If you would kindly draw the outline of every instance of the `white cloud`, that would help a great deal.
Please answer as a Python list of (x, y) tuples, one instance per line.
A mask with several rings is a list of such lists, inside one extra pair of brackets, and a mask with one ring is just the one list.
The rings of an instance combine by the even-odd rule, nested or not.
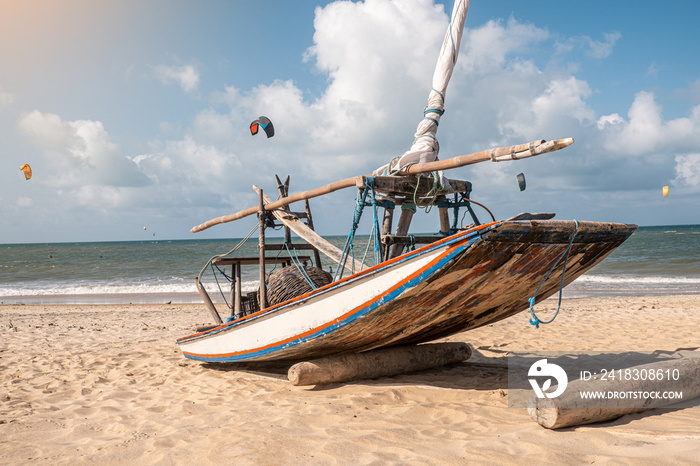
[(162, 65), (156, 65), (154, 69), (155, 76), (164, 84), (177, 83), (185, 92), (189, 93), (197, 90), (200, 79), (199, 73), (193, 65), (172, 66)]
[[(463, 37), (463, 43), (457, 66), (467, 74), (488, 75), (509, 67), (514, 63), (507, 63), (508, 59), (518, 52), (525, 51), (531, 46), (548, 39), (549, 33), (545, 30), (530, 24), (523, 24), (510, 17), (505, 26), (501, 20), (492, 20), (482, 26), (475, 28), (468, 28)], [(521, 60), (516, 59), (515, 65)]]
[(675, 171), (676, 175), (675, 182), (679, 184), (695, 188), (700, 188), (700, 154), (683, 155), (675, 156), (676, 167), (675, 165)]
[(600, 59), (607, 58), (612, 53), (615, 43), (623, 36), (618, 32), (604, 34), (604, 41), (596, 41), (586, 37), (586, 41), (588, 44), (588, 48), (587, 55), (593, 58)]
[(549, 77), (544, 78), (549, 81), (546, 89), (530, 100), (521, 100), (521, 110), (517, 112), (507, 116), (507, 120), (501, 123), (502, 127), (514, 135), (526, 138), (532, 138), (537, 134), (546, 134), (558, 131), (566, 131), (566, 127), (586, 125), (595, 120), (595, 114), (585, 101), (591, 94), (591, 90), (587, 83), (572, 76), (565, 79), (553, 79)]
[(575, 50), (582, 50), (588, 56), (595, 59), (604, 59), (608, 57), (612, 54), (615, 45), (622, 36), (619, 32), (604, 33), (602, 41), (595, 40), (587, 36), (578, 36), (559, 41), (556, 45), (558, 54), (570, 53)]
[[(314, 44), (306, 53), (306, 60), (314, 61), (319, 71), (330, 76), (325, 93), (308, 102), (294, 82), (280, 80), (248, 90), (229, 86), (211, 96), (214, 108), (202, 109), (184, 139), (162, 143), (136, 160), (142, 169), (164, 181), (163, 165), (170, 168), (169, 176), (183, 176), (180, 185), (204, 183), (207, 190), (222, 197), (233, 189), (248, 193), (251, 179), (276, 172), (298, 174), (295, 181), (328, 180), (369, 172), (410, 147), (412, 135), (421, 118), (448, 18), (442, 8), (426, 0), (408, 2), (376, 1), (364, 3), (337, 2), (316, 10)], [(447, 112), (437, 136), (452, 152), (443, 152), (444, 157), (460, 154), (487, 140), (503, 145), (537, 139), (569, 136), (571, 128), (595, 123), (595, 114), (585, 101), (593, 93), (587, 83), (570, 75), (548, 74), (537, 68), (532, 61), (521, 58), (530, 48), (550, 38), (547, 31), (511, 18), (507, 22), (493, 21), (466, 30), (461, 55), (447, 97)], [(274, 139), (252, 138), (248, 131), (249, 120), (261, 115), (271, 117), (277, 131)], [(247, 183), (237, 184), (230, 180), (244, 172), (249, 174)], [(218, 110), (221, 104), (228, 105), (228, 112)]]
[(21, 117), (18, 124), (19, 128), (40, 150), (46, 175), (45, 181), (55, 187), (74, 188), (94, 185), (120, 187), (141, 186), (147, 183), (147, 179), (130, 159), (121, 154), (119, 147), (111, 141), (101, 122), (86, 120), (64, 121), (57, 115), (35, 110)]
[(14, 95), (7, 92), (4, 92), (0, 86), (0, 108), (2, 108), (9, 105), (14, 102), (15, 98), (15, 96)]
[(613, 113), (613, 114), (601, 116), (596, 122), (598, 130), (604, 130), (608, 126), (614, 126), (620, 124), (622, 124), (626, 121), (617, 113)]
[[(603, 125), (606, 149), (613, 153), (632, 155), (649, 155), (661, 152), (683, 152), (696, 148), (700, 143), (700, 106), (694, 107), (690, 116), (666, 121), (663, 118), (661, 105), (656, 102), (655, 95), (650, 92), (642, 91), (637, 94), (628, 112), (628, 119), (624, 120), (618, 114), (603, 117), (609, 119), (603, 122), (609, 123), (614, 120), (614, 125)], [(597, 125), (601, 128), (601, 118)]]

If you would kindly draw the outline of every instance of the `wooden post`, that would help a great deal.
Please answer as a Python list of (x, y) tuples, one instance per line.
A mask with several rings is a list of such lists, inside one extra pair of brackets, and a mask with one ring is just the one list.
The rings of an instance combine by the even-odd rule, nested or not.
[(231, 308), (231, 317), (235, 319), (236, 313), (235, 309), (236, 305), (236, 275), (235, 271), (236, 267), (235, 263), (231, 265), (231, 275), (232, 279), (230, 289), (230, 295), (229, 299)]
[[(391, 228), (392, 228), (394, 208), (385, 207), (384, 212), (381, 235), (380, 236), (380, 240), (391, 233)], [(389, 253), (390, 247), (381, 245), (383, 246), (384, 250), (383, 256), (385, 260), (389, 260)]]
[(384, 212), (381, 235), (384, 236), (390, 234), (393, 221), (394, 208), (384, 208)]
[(234, 268), (235, 291), (234, 308), (234, 314), (236, 318), (242, 317), (241, 316), (242, 287), (241, 280), (241, 266), (240, 262), (236, 262), (232, 267)]
[(440, 228), (441, 234), (449, 235), (451, 227), (449, 217), (449, 212), (447, 207), (440, 207), (439, 210)]
[[(402, 208), (395, 235), (398, 236), (406, 236), (409, 230), (412, 218), (415, 211), (415, 205), (411, 203), (404, 201)], [(404, 246), (403, 244), (394, 244), (391, 249), (391, 253), (389, 258), (393, 258), (398, 256), (402, 254)], [(404, 208), (405, 205), (413, 206), (413, 208)]]
[(262, 188), (259, 192), (259, 239), (259, 274), (260, 278), (259, 295), (259, 300), (260, 310), (267, 308), (266, 301), (265, 258), (265, 214), (263, 194)]
[(290, 367), (288, 371), (288, 379), (294, 385), (317, 385), (375, 378), (422, 370), (440, 366), (462, 362), (471, 356), (471, 349), (467, 343), (459, 342), (401, 346), (368, 351), (363, 353), (352, 353), (334, 356), (298, 363)]
[[(643, 411), (693, 399), (700, 396), (700, 356), (691, 356), (637, 366), (629, 368), (631, 374), (648, 374), (644, 380), (640, 377), (627, 379), (626, 377), (605, 380), (587, 381), (579, 379), (569, 383), (563, 393), (556, 398), (545, 398), (541, 399), (534, 397), (529, 400), (527, 410), (531, 418), (544, 427), (552, 429), (600, 422), (617, 418), (624, 415)], [(642, 394), (647, 393), (649, 397), (632, 399), (632, 397), (613, 397), (602, 399), (582, 399), (579, 392), (628, 393)], [(682, 392), (682, 399), (668, 399), (657, 395), (666, 392)], [(647, 376), (653, 373), (655, 378)], [(631, 407), (636, 403), (640, 407)], [(624, 375), (626, 369), (621, 369)]]
[[(287, 197), (288, 193), (289, 179), (289, 175), (286, 179), (285, 184), (283, 184), (277, 174), (275, 174), (275, 179), (277, 183), (277, 188), (281, 198)], [(285, 244), (291, 245), (291, 231), (289, 227), (285, 225)], [(289, 211), (289, 206), (285, 206), (283, 210)]]

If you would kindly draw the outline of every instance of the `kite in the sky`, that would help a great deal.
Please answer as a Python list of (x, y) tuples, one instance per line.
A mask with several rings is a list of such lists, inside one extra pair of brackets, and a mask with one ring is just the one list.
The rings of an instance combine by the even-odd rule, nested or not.
[(263, 128), (268, 138), (274, 136), (274, 128), (272, 123), (266, 116), (261, 116), (256, 120), (252, 122), (250, 126), (250, 130), (252, 135), (256, 135), (259, 131), (260, 127)]
[(663, 189), (663, 197), (667, 197), (669, 191), (669, 187), (668, 186), (664, 186)]
[(22, 164), (24, 165), (20, 166), (20, 170), (23, 170), (25, 177), (26, 180), (29, 180), (32, 176), (32, 172), (31, 167), (27, 164)]
[(520, 191), (524, 191), (526, 188), (526, 182), (525, 177), (523, 173), (521, 173), (517, 175), (517, 179)]

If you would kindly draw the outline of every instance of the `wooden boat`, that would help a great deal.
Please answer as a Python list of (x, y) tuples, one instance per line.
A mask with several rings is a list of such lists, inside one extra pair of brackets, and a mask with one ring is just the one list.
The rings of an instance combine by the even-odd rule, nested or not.
[[(515, 160), (561, 149), (573, 143), (573, 138), (534, 142), (484, 151), (438, 161), (435, 134), (442, 111), (445, 91), (457, 55), (468, 1), (457, 0), (439, 59), (424, 119), (420, 122), (413, 147), (371, 176), (349, 178), (310, 191), (289, 195), (289, 182), (276, 181), (281, 200), (273, 201), (258, 188), (259, 206), (207, 221), (192, 231), (258, 214), (259, 257), (224, 256), (211, 259), (211, 265), (231, 266), (231, 315), (224, 321), (199, 279), (195, 283), (217, 325), (176, 341), (186, 358), (212, 362), (299, 360), (336, 354), (367, 351), (378, 348), (427, 342), (495, 322), (523, 311), (556, 292), (597, 264), (634, 232), (636, 225), (553, 220), (554, 214), (523, 214), (507, 220), (480, 222), (473, 208), (470, 182), (444, 179), (440, 171), (479, 162)], [(353, 186), (359, 190), (355, 218), (346, 248), (342, 251), (315, 234), (308, 199)], [(317, 269), (321, 270), (320, 254), (332, 258), (337, 276), (321, 284), (308, 279), (309, 287), (271, 301), (267, 264), (287, 263), (284, 269), (305, 277), (307, 268), (298, 262), (310, 262), (311, 256), (297, 257), (297, 249), (313, 251)], [(364, 208), (372, 208), (376, 264), (365, 271), (348, 251)], [(440, 235), (409, 235), (408, 230), (416, 205), (435, 205), (439, 214)], [(241, 267), (249, 263), (259, 267), (260, 291), (243, 296), (241, 289)], [(284, 245), (266, 243), (264, 230), (280, 221), (286, 230)], [(458, 223), (460, 209), (468, 211), (473, 222), (465, 227)], [(288, 205), (304, 200), (305, 212), (292, 213)], [(402, 206), (396, 230), (391, 234), (395, 206)], [(309, 244), (293, 244), (291, 230)], [(280, 257), (280, 249), (287, 249), (291, 254)], [(383, 209), (381, 228), (377, 209)], [(342, 278), (345, 268), (351, 275)], [(273, 257), (265, 253), (277, 249)]]
[[(544, 280), (552, 265), (565, 254), (575, 229), (575, 222), (533, 219), (492, 222), (465, 230), (288, 301), (211, 329), (177, 340), (187, 358), (215, 362), (282, 360), (297, 360), (347, 352), (359, 352), (387, 346), (426, 342), (497, 321), (526, 310), (539, 285), (544, 281), (537, 295), (537, 301), (556, 293), (560, 286), (564, 264), (562, 260)], [(598, 263), (625, 240), (634, 230), (635, 226), (593, 222), (579, 222), (566, 267), (564, 286)]]

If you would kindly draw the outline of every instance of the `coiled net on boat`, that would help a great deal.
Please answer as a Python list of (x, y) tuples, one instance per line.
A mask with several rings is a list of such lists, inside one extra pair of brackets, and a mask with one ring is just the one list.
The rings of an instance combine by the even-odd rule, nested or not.
[[(267, 285), (267, 295), (268, 305), (276, 305), (306, 293), (314, 289), (296, 266), (288, 266), (274, 272), (268, 276)], [(330, 273), (316, 267), (310, 266), (303, 267), (306, 274), (314, 284), (316, 289), (332, 282), (332, 277)]]

